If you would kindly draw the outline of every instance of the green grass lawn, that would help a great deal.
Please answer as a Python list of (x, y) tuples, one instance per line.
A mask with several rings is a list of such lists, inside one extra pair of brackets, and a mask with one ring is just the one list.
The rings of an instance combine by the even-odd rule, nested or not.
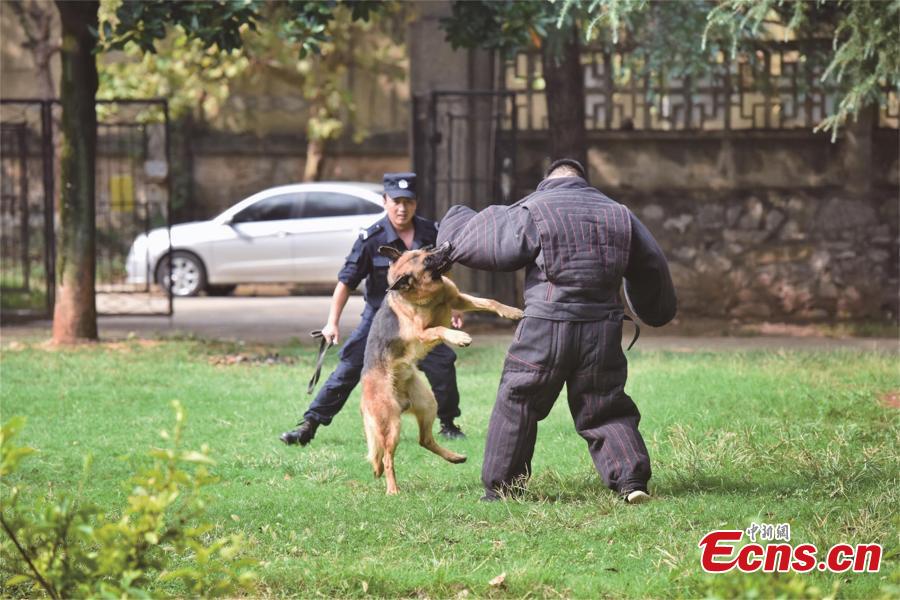
[[(188, 340), (148, 344), (135, 341), (76, 350), (51, 351), (30, 346), (2, 352), (2, 419), (24, 414), (29, 420), (19, 442), (41, 450), (15, 477), (43, 493), (76, 488), (81, 478), (83, 455), (93, 454), (93, 474), (84, 484), (87, 496), (110, 511), (119, 510), (129, 490), (123, 483), (137, 467), (148, 465), (147, 449), (164, 444), (158, 433), (173, 426), (172, 399), (180, 399), (187, 413), (185, 448), (210, 447), (221, 482), (209, 489), (209, 520), (217, 525), (216, 535), (243, 532), (249, 555), (259, 560), (257, 596), (453, 596), (612, 597), (785, 596), (897, 597), (900, 476), (898, 411), (879, 402), (883, 394), (900, 389), (897, 356), (849, 353), (631, 353), (628, 390), (643, 412), (642, 430), (653, 458), (652, 504), (627, 507), (600, 483), (582, 439), (575, 433), (564, 396), (540, 427), (530, 490), (521, 501), (479, 504), (481, 462), (487, 425), (505, 349), (476, 341), (474, 347), (459, 351), (458, 369), (466, 440), (444, 443), (470, 457), (464, 465), (451, 465), (417, 446), (414, 420), (406, 417), (396, 464), (401, 496), (385, 497), (383, 480), (372, 480), (355, 392), (345, 411), (306, 448), (284, 447), (276, 436), (293, 425), (310, 398), (304, 394), (315, 354), (311, 348), (248, 348)], [(839, 542), (883, 544), (885, 555), (880, 574), (707, 575), (700, 569), (698, 540), (713, 529), (744, 529), (751, 523), (791, 523), (792, 543), (814, 542), (821, 551)], [(294, 364), (256, 362), (221, 365), (220, 357), (237, 352), (253, 355), (277, 350), (300, 361)], [(505, 572), (502, 586), (488, 583)]]

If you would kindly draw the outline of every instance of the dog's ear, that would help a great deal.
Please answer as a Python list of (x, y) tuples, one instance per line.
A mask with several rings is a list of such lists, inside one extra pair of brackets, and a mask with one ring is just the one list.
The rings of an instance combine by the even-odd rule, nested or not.
[(398, 278), (394, 283), (390, 285), (388, 289), (392, 291), (401, 291), (410, 288), (411, 277), (408, 273)]
[(430, 251), (434, 249), (434, 246), (432, 245), (428, 245), (421, 247), (420, 250), (425, 251)]
[(400, 258), (402, 254), (399, 250), (391, 246), (383, 245), (378, 248), (378, 252), (379, 254), (388, 258), (393, 262)]

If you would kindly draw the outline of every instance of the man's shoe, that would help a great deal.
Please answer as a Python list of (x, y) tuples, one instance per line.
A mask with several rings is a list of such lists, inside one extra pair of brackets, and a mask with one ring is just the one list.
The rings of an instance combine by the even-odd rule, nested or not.
[(296, 429), (281, 434), (280, 440), (287, 445), (292, 445), (299, 444), (303, 446), (307, 445), (314, 437), (319, 424), (317, 421), (309, 419), (300, 423)]
[(631, 504), (642, 504), (650, 501), (651, 497), (648, 493), (642, 490), (634, 490), (625, 493), (624, 492), (622, 496), (626, 503)]
[(448, 422), (442, 423), (441, 428), (439, 434), (443, 437), (449, 439), (465, 439), (466, 437), (459, 427), (457, 427), (452, 421)]

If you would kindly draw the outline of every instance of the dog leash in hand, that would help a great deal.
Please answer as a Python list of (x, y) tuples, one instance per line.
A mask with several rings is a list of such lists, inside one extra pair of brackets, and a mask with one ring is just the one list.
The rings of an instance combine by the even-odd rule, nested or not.
[(315, 371), (308, 385), (307, 394), (312, 394), (319, 380), (322, 366), (323, 365), (325, 356), (329, 347), (334, 343), (326, 339), (321, 330), (315, 330), (310, 332), (310, 335), (314, 338), (321, 338)]
[(626, 350), (626, 351), (630, 351), (638, 339), (640, 335), (640, 329), (639, 325), (636, 320), (629, 316), (626, 313), (623, 317), (623, 321), (629, 321), (633, 323), (635, 328), (635, 332), (632, 340)]

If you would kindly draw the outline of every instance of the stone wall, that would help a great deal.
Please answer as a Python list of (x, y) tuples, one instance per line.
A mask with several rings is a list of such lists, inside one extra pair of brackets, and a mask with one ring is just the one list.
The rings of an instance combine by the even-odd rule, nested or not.
[[(302, 182), (306, 156), (305, 140), (295, 135), (272, 135), (260, 136), (200, 130), (188, 136), (191, 178), (190, 201), (180, 220), (206, 219), (254, 193), (273, 186)], [(360, 181), (380, 183), (384, 172), (409, 170), (410, 166), (406, 136), (402, 133), (373, 136), (359, 145), (348, 141), (338, 141), (329, 146), (324, 162), (322, 180)]]
[[(647, 131), (614, 132), (598, 131), (588, 133), (588, 165), (593, 181), (608, 188), (644, 191), (649, 194), (669, 190), (733, 190), (767, 188), (813, 188), (845, 185), (850, 178), (859, 176), (858, 170), (864, 169), (863, 179), (874, 185), (900, 186), (900, 138), (897, 130), (878, 129), (871, 135), (871, 159), (860, 165), (854, 160), (858, 149), (848, 144), (845, 135), (833, 144), (828, 135), (804, 130), (760, 131), (659, 132)], [(546, 132), (529, 132), (518, 135), (518, 188), (522, 191), (534, 186), (548, 160)]]
[(896, 320), (898, 313), (898, 208), (896, 188), (882, 188), (865, 199), (851, 197), (840, 189), (802, 189), (797, 188), (722, 193), (662, 194), (652, 198), (636, 192), (619, 192), (616, 199), (628, 205), (653, 232), (668, 256), (679, 296), (680, 314), (745, 319), (767, 319), (810, 322), (855, 319)]

